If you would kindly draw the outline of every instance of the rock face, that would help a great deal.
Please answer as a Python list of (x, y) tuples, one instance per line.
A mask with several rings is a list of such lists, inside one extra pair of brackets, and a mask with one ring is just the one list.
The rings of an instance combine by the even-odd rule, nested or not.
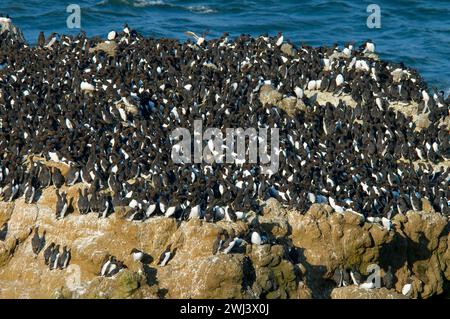
[[(314, 205), (304, 214), (283, 209), (275, 199), (268, 200), (262, 215), (247, 221), (209, 223), (196, 219), (181, 223), (169, 218), (157, 217), (142, 223), (129, 222), (122, 219), (124, 212), (119, 211), (105, 219), (99, 219), (95, 214), (79, 215), (75, 204), (67, 217), (56, 221), (54, 210), (55, 196), (54, 189), (46, 189), (35, 206), (26, 204), (20, 199), (13, 203), (0, 202), (0, 224), (8, 222), (8, 232), (5, 241), (0, 241), (0, 298), (331, 298), (400, 298), (402, 287), (408, 280), (412, 280), (413, 290), (409, 297), (425, 298), (444, 293), (450, 278), (449, 224), (447, 219), (435, 213), (413, 212), (395, 216), (391, 231), (384, 230), (381, 225), (367, 223), (360, 215), (350, 212), (338, 215), (328, 205)], [(337, 289), (330, 279), (335, 269), (340, 266), (357, 267), (362, 274), (367, 274), (367, 267), (372, 264), (380, 265), (382, 276), (390, 264), (396, 277), (395, 287), (391, 291), (385, 288), (365, 290), (354, 285)], [(46, 232), (46, 245), (52, 242), (71, 248), (72, 256), (69, 267), (63, 270), (49, 270), (45, 264), (42, 251), (36, 258), (31, 249), (32, 229), (35, 225)], [(127, 268), (110, 278), (98, 276), (107, 253), (124, 262)], [(238, 249), (228, 254), (216, 253), (218, 240), (235, 236), (246, 239)], [(269, 242), (262, 245), (253, 245), (248, 241), (249, 226), (256, 223), (268, 234)], [(164, 268), (158, 265), (159, 258), (169, 245), (174, 253), (173, 257)], [(143, 263), (135, 262), (130, 254), (132, 248), (143, 250), (150, 257)], [(77, 186), (65, 189), (76, 204)]]
[(380, 266), (382, 275), (388, 266), (392, 266), (394, 274), (397, 280), (395, 284), (396, 291), (400, 291), (409, 278), (413, 283), (413, 290), (412, 297), (428, 298), (434, 295), (443, 293), (445, 282), (449, 280), (449, 224), (447, 218), (438, 214), (430, 213), (409, 211), (406, 215), (396, 215), (393, 220), (393, 229), (388, 231), (378, 224), (365, 223), (361, 216), (352, 212), (347, 212), (340, 214), (335, 213), (329, 206), (313, 205), (305, 215), (299, 215), (295, 212), (291, 212), (288, 217), (289, 223), (292, 228), (292, 244), (299, 249), (300, 256), (299, 260), (305, 267), (307, 271), (307, 283), (317, 297), (328, 297), (326, 286), (321, 286), (323, 278), (331, 278), (334, 270), (341, 266), (350, 268), (354, 266), (363, 274), (367, 274), (367, 269), (374, 264)]
[(401, 294), (392, 291), (385, 288), (375, 289), (362, 289), (355, 286), (348, 286), (346, 287), (336, 288), (332, 290), (331, 297), (333, 299), (407, 299), (407, 297)]

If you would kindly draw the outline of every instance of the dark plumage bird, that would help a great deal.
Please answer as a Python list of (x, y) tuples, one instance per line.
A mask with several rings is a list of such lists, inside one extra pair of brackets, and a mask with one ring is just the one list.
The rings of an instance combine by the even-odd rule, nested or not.
[(395, 278), (393, 273), (392, 271), (392, 267), (390, 266), (388, 266), (388, 270), (385, 273), (384, 277), (382, 277), (383, 285), (388, 289), (392, 289), (394, 286), (394, 282)]
[(100, 275), (104, 277), (111, 277), (115, 275), (123, 269), (128, 267), (123, 263), (124, 262), (118, 260), (113, 256), (107, 255), (102, 265), (101, 272), (100, 270)]
[(58, 168), (54, 168), (53, 170), (52, 179), (53, 184), (57, 189), (61, 188), (64, 184), (65, 180), (63, 174), (62, 176), (61, 172)]
[(44, 251), (44, 257), (45, 265), (49, 265), (50, 263), (50, 259), (52, 255), (52, 253), (55, 247), (55, 243), (52, 242), (51, 244), (47, 246), (47, 247)]
[(66, 183), (68, 186), (72, 186), (78, 182), (80, 175), (80, 170), (75, 166), (71, 166), (71, 167), (67, 175)]
[(33, 253), (36, 255), (38, 255), (41, 250), (45, 247), (45, 237), (46, 231), (44, 231), (41, 238), (39, 235), (39, 229), (38, 225), (35, 229), (34, 234), (31, 241), (32, 249)]
[(39, 47), (43, 47), (45, 44), (45, 37), (44, 32), (41, 31), (39, 34), (37, 42), (37, 44)]
[(5, 222), (0, 230), (0, 241), (5, 241), (8, 231), (8, 224), (6, 223)]
[(169, 260), (173, 258), (176, 249), (175, 248), (173, 252), (171, 249), (171, 244), (168, 245), (168, 246), (162, 254), (160, 255), (158, 263), (159, 266), (164, 267), (169, 261)]
[(39, 174), (39, 182), (41, 187), (44, 188), (49, 187), (52, 181), (51, 171), (48, 167), (44, 165), (39, 163), (39, 169), (40, 167)]
[(77, 205), (78, 205), (78, 209), (80, 214), (87, 214), (89, 211), (90, 207), (89, 200), (87, 194), (87, 190), (85, 189), (83, 194), (83, 190), (79, 189), (78, 190), (78, 196), (79, 194)]
[(68, 205), (67, 194), (63, 192), (61, 195), (57, 189), (56, 193), (57, 197), (56, 210), (56, 217), (57, 219), (61, 219), (65, 217), (68, 210)]
[(57, 269), (58, 265), (58, 261), (60, 257), (60, 245), (56, 245), (52, 250), (51, 255), (49, 261), (49, 268), (50, 270)]
[(63, 252), (62, 252), (60, 257), (58, 260), (58, 269), (63, 269), (67, 268), (71, 258), (71, 254), (70, 249), (68, 249), (65, 245), (63, 248)]
[(350, 272), (350, 276), (352, 281), (354, 285), (358, 285), (361, 284), (362, 280), (362, 277), (360, 273), (357, 269), (356, 266), (353, 266), (351, 271)]

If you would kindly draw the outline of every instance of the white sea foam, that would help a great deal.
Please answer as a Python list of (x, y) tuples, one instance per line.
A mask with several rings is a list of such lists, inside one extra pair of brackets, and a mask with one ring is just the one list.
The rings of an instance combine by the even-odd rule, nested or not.
[(197, 5), (195, 6), (189, 6), (186, 8), (190, 9), (188, 10), (194, 13), (205, 14), (215, 13), (218, 11), (210, 7), (203, 5)]
[(159, 0), (136, 0), (133, 2), (133, 6), (136, 7), (145, 7), (163, 5), (169, 5), (170, 7), (170, 4), (163, 2), (165, 1)]

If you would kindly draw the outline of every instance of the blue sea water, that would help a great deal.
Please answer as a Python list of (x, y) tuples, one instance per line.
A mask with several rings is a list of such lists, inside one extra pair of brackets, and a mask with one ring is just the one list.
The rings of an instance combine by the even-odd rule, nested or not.
[[(210, 36), (219, 36), (226, 31), (235, 36), (244, 33), (255, 35), (267, 32), (273, 36), (279, 31), (296, 44), (304, 43), (315, 46), (322, 45), (343, 44), (354, 41), (359, 43), (367, 39), (373, 40), (382, 59), (404, 63), (419, 70), (431, 87), (436, 87), (450, 93), (450, 0), (313, 0), (309, 1), (241, 0), (188, 1), (170, 0), (30, 0), (0, 0), (0, 12), (11, 15), (14, 23), (22, 29), (27, 40), (31, 43), (36, 42), (39, 31), (43, 30), (47, 35), (52, 31), (68, 34), (76, 34), (81, 29), (69, 29), (66, 24), (66, 20), (69, 15), (66, 11), (67, 5), (76, 4), (81, 7), (81, 28), (90, 36), (98, 35), (104, 38), (111, 29), (120, 30), (125, 22), (147, 36), (178, 38), (183, 41), (186, 37), (182, 32), (189, 30), (200, 33), (208, 30)], [(366, 7), (371, 4), (377, 4), (381, 11), (381, 28), (369, 29), (366, 22), (369, 14)]]

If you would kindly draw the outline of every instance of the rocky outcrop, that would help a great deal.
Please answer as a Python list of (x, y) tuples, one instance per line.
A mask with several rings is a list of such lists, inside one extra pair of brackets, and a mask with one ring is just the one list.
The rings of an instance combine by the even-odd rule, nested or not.
[(407, 297), (403, 295), (387, 289), (386, 288), (374, 289), (362, 289), (356, 286), (348, 286), (346, 287), (336, 288), (332, 290), (331, 297), (333, 299), (407, 299)]
[[(216, 253), (218, 240), (231, 236), (245, 237), (248, 232), (248, 225), (243, 222), (231, 223), (227, 222), (209, 223), (197, 219), (180, 223), (171, 218), (157, 217), (143, 223), (136, 223), (123, 220), (125, 210), (116, 212), (106, 219), (99, 219), (96, 214), (80, 215), (75, 204), (78, 186), (62, 189), (68, 193), (68, 199), (73, 203), (69, 215), (62, 220), (56, 220), (54, 211), (56, 199), (54, 189), (46, 189), (35, 206), (26, 204), (20, 199), (13, 203), (0, 202), (0, 221), (9, 223), (6, 242), (0, 242), (0, 298), (144, 298), (256, 298), (260, 297), (275, 298), (296, 297), (298, 287), (294, 264), (287, 260), (283, 245), (272, 245), (254, 246), (244, 242), (235, 254)], [(31, 231), (34, 226), (46, 231), (46, 244), (53, 242), (71, 248), (72, 257), (69, 267), (63, 270), (49, 270), (45, 264), (42, 251), (36, 258), (31, 249)], [(127, 268), (112, 278), (99, 277), (100, 269), (107, 253), (124, 262)], [(145, 264), (133, 261), (130, 252), (134, 247), (146, 252), (149, 257)], [(170, 244), (174, 256), (165, 267), (158, 266), (159, 257)]]
[(18, 28), (12, 23), (10, 18), (4, 17), (0, 17), (0, 34), (7, 32), (9, 32), (9, 36), (16, 41), (20, 43), (26, 43), (25, 39), (21, 30)]
[[(447, 219), (436, 213), (415, 212), (394, 216), (392, 229), (388, 231), (380, 225), (367, 223), (362, 216), (351, 212), (336, 213), (328, 205), (314, 205), (305, 214), (285, 209), (273, 198), (265, 203), (263, 214), (257, 217), (252, 213), (247, 221), (209, 223), (196, 219), (185, 222), (163, 217), (156, 217), (142, 223), (123, 221), (126, 210), (119, 210), (106, 219), (99, 219), (95, 214), (79, 215), (76, 205), (77, 186), (65, 189), (73, 203), (69, 215), (62, 220), (56, 220), (54, 212), (55, 194), (53, 189), (47, 189), (41, 194), (38, 204), (26, 205), (21, 198), (13, 203), (0, 202), (0, 224), (8, 222), (8, 233), (5, 241), (0, 242), (0, 298), (331, 298), (398, 298), (404, 284), (410, 279), (413, 285), (412, 298), (425, 298), (444, 293), (450, 278), (449, 224)], [(336, 288), (331, 276), (338, 266), (357, 267), (362, 274), (367, 274), (367, 267), (372, 264), (380, 265), (382, 276), (388, 265), (392, 265), (396, 280), (394, 289), (361, 289), (356, 286)], [(72, 258), (69, 267), (63, 270), (50, 270), (44, 263), (42, 252), (35, 258), (31, 249), (32, 229), (35, 225), (46, 232), (46, 244), (53, 242), (71, 248)], [(106, 254), (113, 255), (128, 267), (112, 278), (98, 276)], [(218, 240), (235, 236), (246, 239), (239, 248), (229, 254), (216, 253)], [(249, 227), (257, 224), (268, 234), (269, 242), (262, 245), (253, 245), (248, 242)], [(158, 266), (159, 257), (169, 245), (175, 254), (165, 267)], [(145, 263), (134, 262), (130, 254), (132, 247), (142, 250), (149, 256)]]
[(299, 251), (299, 260), (305, 267), (307, 271), (307, 283), (317, 297), (328, 297), (327, 286), (323, 280), (331, 277), (335, 269), (340, 266), (349, 267), (356, 267), (362, 274), (366, 274), (370, 265), (377, 265), (381, 267), (381, 275), (391, 265), (397, 281), (395, 285), (396, 291), (400, 292), (409, 279), (413, 281), (413, 290), (412, 297), (428, 298), (434, 295), (443, 293), (444, 283), (450, 279), (448, 269), (449, 224), (447, 218), (435, 213), (417, 212), (410, 211), (405, 215), (396, 215), (393, 220), (393, 229), (388, 231), (378, 224), (367, 223), (361, 215), (351, 212), (336, 214), (328, 205), (314, 205), (304, 216), (291, 211), (288, 217), (289, 224), (292, 228), (292, 243)]

